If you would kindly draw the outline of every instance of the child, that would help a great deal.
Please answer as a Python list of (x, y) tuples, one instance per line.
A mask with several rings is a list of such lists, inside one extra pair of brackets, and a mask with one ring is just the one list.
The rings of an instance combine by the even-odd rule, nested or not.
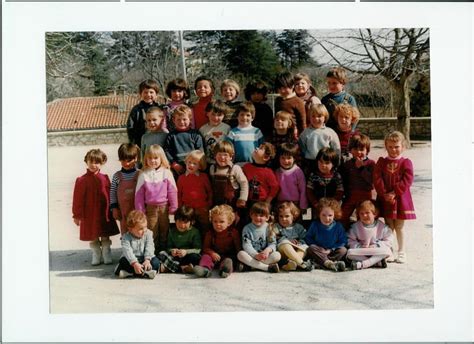
[(175, 178), (178, 178), (179, 175), (185, 172), (184, 158), (193, 150), (204, 150), (203, 138), (202, 137), (198, 130), (191, 128), (192, 117), (193, 117), (192, 111), (187, 105), (179, 105), (173, 113), (173, 121), (175, 129), (169, 133), (166, 139), (164, 147), (168, 159)]
[(232, 128), (236, 127), (238, 124), (237, 115), (236, 111), (238, 107), (241, 102), (237, 100), (240, 92), (240, 87), (236, 81), (229, 79), (227, 79), (222, 82), (220, 89), (222, 98), (224, 99), (225, 103), (232, 111), (228, 113), (226, 117), (224, 118), (224, 122)]
[(352, 156), (351, 160), (347, 161), (341, 166), (340, 171), (343, 181), (345, 195), (342, 206), (342, 215), (341, 222), (347, 230), (349, 229), (350, 221), (350, 217), (356, 207), (361, 201), (373, 199), (372, 192), (374, 191), (373, 180), (373, 172), (376, 162), (368, 158), (368, 154), (370, 150), (370, 140), (368, 136), (361, 134), (352, 136), (350, 139), (348, 148)]
[(319, 150), (325, 147), (330, 147), (336, 151), (339, 156), (340, 154), (340, 144), (338, 136), (334, 130), (325, 126), (325, 124), (328, 119), (329, 114), (325, 106), (321, 104), (316, 105), (312, 105), (309, 110), (310, 121), (311, 125), (302, 132), (299, 138), (299, 143), (304, 159), (304, 165), (305, 169), (313, 165)]
[(347, 253), (347, 258), (352, 261), (351, 265), (353, 270), (365, 269), (375, 265), (385, 268), (387, 267), (386, 258), (392, 255), (391, 247), (392, 245), (392, 231), (381, 221), (376, 219), (378, 214), (375, 206), (371, 200), (365, 200), (357, 208), (358, 221), (352, 225), (348, 237), (349, 249)]
[(173, 214), (176, 210), (178, 205), (176, 184), (170, 169), (169, 163), (163, 150), (159, 145), (151, 145), (146, 151), (144, 156), (143, 169), (138, 178), (135, 195), (135, 209), (144, 212), (147, 217), (148, 228), (152, 229), (156, 252), (158, 252), (166, 247), (167, 237), (169, 226), (169, 214)]
[(162, 272), (167, 272), (167, 270), (174, 272), (181, 272), (189, 274), (194, 272), (193, 267), (199, 264), (201, 247), (201, 237), (199, 231), (193, 226), (195, 217), (194, 209), (186, 206), (180, 206), (175, 213), (175, 227), (171, 228), (168, 235), (167, 244), (168, 249), (159, 253), (158, 257), (163, 265)]
[(242, 250), (240, 237), (238, 232), (232, 225), (235, 218), (233, 210), (229, 205), (219, 205), (211, 209), (210, 214), (212, 225), (214, 230), (206, 233), (203, 244), (202, 255), (199, 265), (194, 267), (194, 272), (197, 277), (210, 277), (215, 264), (219, 264), (219, 276), (226, 279), (233, 271), (235, 264), (237, 264), (237, 253)]
[(140, 147), (141, 143), (141, 139), (146, 130), (145, 113), (152, 106), (159, 106), (157, 99), (159, 91), (158, 83), (155, 80), (149, 79), (140, 83), (139, 90), (140, 102), (132, 108), (127, 121), (127, 132), (130, 143), (136, 144)]
[(308, 209), (308, 204), (306, 194), (306, 179), (303, 172), (300, 167), (296, 165), (296, 160), (300, 154), (298, 145), (290, 143), (282, 143), (278, 149), (279, 165), (280, 166), (275, 172), (275, 174), (280, 186), (280, 191), (277, 198), (278, 202), (285, 202), (289, 201), (292, 202), (301, 209)]
[(211, 79), (205, 76), (199, 76), (195, 81), (194, 87), (195, 89), (195, 93), (199, 99), (198, 102), (193, 105), (192, 109), (194, 116), (192, 128), (199, 129), (202, 125), (206, 124), (206, 116), (205, 109), (207, 105), (212, 99), (215, 90), (214, 85)]
[(316, 207), (316, 220), (313, 220), (304, 240), (308, 246), (307, 255), (319, 268), (324, 268), (338, 272), (345, 271), (345, 265), (344, 260), (347, 250), (345, 247), (347, 243), (347, 237), (344, 229), (340, 223), (335, 221), (339, 219), (341, 215), (341, 209), (338, 201), (331, 198), (322, 198), (318, 203)]
[(110, 208), (112, 209), (113, 219), (121, 221), (120, 224), (121, 235), (125, 234), (127, 230), (126, 219), (129, 212), (134, 209), (134, 201), (135, 191), (138, 175), (138, 171), (136, 168), (136, 164), (140, 154), (140, 149), (137, 145), (129, 143), (120, 144), (118, 151), (119, 160), (122, 166), (121, 170), (114, 173), (110, 189)]
[(335, 130), (338, 136), (341, 148), (341, 152), (342, 162), (346, 161), (350, 159), (348, 146), (350, 138), (354, 135), (359, 133), (358, 129), (353, 129), (353, 125), (358, 122), (360, 115), (358, 109), (348, 104), (340, 104), (335, 107), (334, 116), (337, 121), (337, 126)]
[(263, 143), (263, 135), (260, 129), (253, 127), (252, 122), (255, 117), (255, 108), (251, 102), (247, 101), (240, 104), (237, 109), (238, 115), (238, 127), (231, 129), (226, 139), (225, 139), (233, 144), (235, 151), (235, 162), (243, 165), (244, 163), (252, 161), (252, 152)]
[(72, 210), (74, 223), (80, 227), (80, 241), (88, 241), (92, 252), (92, 265), (100, 265), (103, 259), (104, 264), (111, 264), (112, 260), (110, 247), (111, 243), (110, 236), (120, 233), (116, 223), (112, 218), (109, 207), (110, 181), (107, 175), (100, 173), (100, 167), (107, 162), (107, 155), (99, 149), (92, 149), (85, 154), (84, 161), (87, 166), (87, 172), (76, 179), (73, 196)]
[(283, 258), (287, 258), (287, 263), (282, 266), (283, 270), (288, 271), (295, 271), (298, 267), (302, 270), (309, 271), (313, 269), (312, 263), (303, 261), (308, 247), (305, 242), (306, 230), (301, 224), (295, 222), (300, 215), (300, 211), (296, 205), (292, 202), (282, 202), (277, 208), (278, 222), (274, 227), (277, 239), (277, 247)]
[[(306, 192), (309, 203), (312, 205), (314, 211), (321, 198), (326, 197), (334, 198), (338, 201), (341, 201), (344, 194), (344, 189), (341, 175), (336, 170), (339, 164), (339, 156), (332, 148), (322, 148), (319, 152), (316, 158), (315, 170), (311, 172), (307, 182), (307, 187)], [(313, 214), (313, 219), (316, 219), (314, 212)]]
[[(334, 67), (327, 73), (326, 78), (328, 91), (329, 93), (322, 98), (321, 101), (327, 108), (330, 115), (330, 117), (327, 123), (327, 126), (334, 129), (337, 127), (337, 121), (333, 115), (334, 109), (337, 104), (347, 103), (354, 107), (358, 107), (354, 97), (345, 91), (345, 86), (347, 82), (347, 78), (345, 69), (341, 67)], [(355, 122), (353, 129), (355, 129)]]
[[(239, 251), (237, 257), (239, 261), (246, 265), (259, 270), (271, 272), (279, 272), (278, 262), (281, 258), (281, 254), (276, 251), (276, 242), (274, 233), (270, 230), (268, 222), (270, 214), (269, 205), (265, 202), (258, 202), (253, 204), (250, 210), (250, 214), (251, 222), (243, 228), (242, 237), (242, 246), (243, 250)], [(241, 265), (239, 270), (244, 270)]]
[(180, 176), (177, 183), (178, 193), (178, 206), (185, 205), (194, 209), (195, 215), (202, 238), (210, 227), (209, 218), (209, 210), (212, 205), (212, 190), (208, 175), (203, 172), (206, 168), (206, 162), (204, 153), (199, 150), (194, 150), (187, 155), (185, 159), (186, 167), (186, 172)]
[[(297, 73), (294, 77), (294, 85), (295, 92), (298, 97), (304, 101), (306, 113), (308, 115), (308, 111), (311, 104), (321, 104), (320, 99), (316, 95), (316, 91), (312, 85), (312, 83), (309, 77), (306, 73)], [(307, 119), (307, 125), (309, 125), (308, 118)]]
[(294, 122), (292, 116), (289, 112), (284, 111), (280, 111), (275, 114), (273, 122), (273, 133), (269, 140), (276, 148), (283, 143), (296, 143), (297, 141), (294, 128), (295, 128)]
[(172, 122), (172, 114), (175, 108), (180, 105), (188, 105), (190, 94), (189, 85), (185, 80), (180, 78), (176, 78), (167, 84), (165, 93), (170, 99), (167, 103), (165, 109), (165, 116), (163, 126), (164, 129), (168, 129), (168, 131), (174, 130), (174, 125)]
[(246, 100), (252, 102), (255, 108), (255, 117), (253, 123), (253, 125), (261, 130), (265, 140), (269, 140), (272, 134), (273, 129), (272, 125), (273, 117), (273, 111), (271, 107), (266, 103), (267, 99), (268, 88), (263, 81), (256, 80), (258, 81), (252, 81), (247, 84), (244, 91)]
[(130, 276), (154, 278), (159, 271), (160, 267), (160, 262), (154, 253), (155, 249), (153, 239), (153, 232), (147, 229), (147, 221), (144, 213), (133, 209), (128, 215), (126, 219), (126, 226), (128, 230), (121, 240), (122, 250), (122, 256), (115, 270), (115, 274), (120, 278), (125, 278)]
[(223, 141), (216, 144), (214, 148), (214, 154), (216, 163), (211, 166), (209, 172), (211, 179), (213, 194), (213, 201), (214, 205), (226, 204), (236, 208), (245, 208), (248, 196), (248, 181), (240, 166), (232, 163), (235, 152), (232, 143), (225, 141)]
[(294, 82), (293, 75), (287, 71), (278, 75), (276, 78), (274, 86), (275, 90), (280, 94), (275, 100), (275, 112), (283, 110), (291, 114), (295, 123), (295, 136), (298, 137), (307, 126), (306, 113), (304, 101), (297, 96), (294, 91)]
[(374, 185), (377, 192), (378, 200), (382, 206), (382, 213), (386, 223), (390, 227), (397, 237), (398, 249), (398, 256), (395, 261), (399, 263), (406, 263), (406, 255), (404, 249), (404, 220), (416, 219), (414, 207), (410, 191), (414, 176), (413, 165), (410, 159), (401, 156), (405, 147), (405, 137), (401, 132), (395, 131), (385, 136), (385, 147), (388, 153), (386, 158), (380, 157), (377, 162), (374, 171)]
[(209, 122), (201, 127), (199, 131), (203, 137), (204, 141), (204, 145), (208, 163), (210, 164), (215, 162), (213, 154), (213, 149), (215, 145), (219, 142), (223, 141), (228, 134), (231, 129), (229, 125), (223, 122), (223, 120), (231, 110), (224, 102), (220, 100), (212, 101), (206, 106), (206, 114), (209, 120)]
[(168, 133), (163, 128), (165, 121), (165, 116), (164, 111), (160, 108), (155, 106), (151, 106), (146, 112), (146, 121), (147, 131), (142, 137), (141, 141), (142, 157), (142, 161), (144, 153), (148, 147), (154, 144), (160, 145), (162, 148), (166, 140)]

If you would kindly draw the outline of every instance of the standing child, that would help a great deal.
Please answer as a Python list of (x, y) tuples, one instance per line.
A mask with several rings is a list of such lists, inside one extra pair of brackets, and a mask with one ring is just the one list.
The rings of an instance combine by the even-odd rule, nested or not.
[(252, 101), (255, 108), (255, 118), (253, 122), (253, 125), (261, 130), (265, 140), (269, 140), (272, 134), (273, 129), (272, 125), (273, 117), (273, 111), (271, 107), (266, 103), (267, 99), (268, 88), (263, 81), (257, 80), (256, 81), (252, 81), (247, 84), (244, 93), (247, 101)]
[(292, 116), (289, 112), (284, 111), (280, 111), (275, 114), (273, 122), (273, 133), (269, 140), (277, 149), (282, 143), (296, 143), (297, 141), (294, 129), (295, 125)]
[(177, 183), (178, 193), (178, 205), (180, 206), (184, 205), (194, 209), (196, 219), (202, 239), (210, 227), (209, 218), (209, 210), (212, 205), (212, 188), (207, 174), (203, 172), (206, 168), (206, 162), (204, 153), (199, 150), (194, 150), (187, 155), (185, 160), (186, 166), (186, 172), (180, 176)]
[(237, 114), (236, 112), (238, 107), (241, 102), (237, 100), (239, 96), (240, 91), (240, 87), (236, 81), (229, 79), (227, 79), (222, 82), (220, 89), (222, 98), (224, 99), (225, 103), (231, 110), (224, 119), (224, 122), (232, 128), (236, 127), (238, 125)]
[(107, 175), (100, 173), (100, 167), (107, 162), (107, 155), (99, 149), (92, 149), (85, 154), (84, 161), (87, 166), (87, 172), (76, 179), (73, 196), (72, 210), (74, 223), (80, 227), (80, 241), (88, 241), (92, 252), (92, 265), (100, 265), (103, 259), (104, 264), (111, 264), (112, 260), (110, 247), (111, 243), (110, 236), (120, 233), (116, 223), (112, 218), (109, 207), (110, 181)]
[(194, 114), (192, 128), (198, 129), (207, 122), (206, 114), (205, 109), (208, 104), (212, 99), (215, 90), (214, 85), (211, 79), (205, 76), (199, 76), (195, 81), (194, 87), (195, 89), (195, 93), (199, 99), (198, 98), (198, 102), (193, 105), (192, 110)]
[(146, 130), (146, 123), (145, 114), (148, 109), (153, 106), (159, 106), (157, 101), (159, 90), (158, 84), (155, 80), (149, 79), (140, 83), (139, 90), (140, 102), (132, 108), (127, 120), (127, 132), (130, 143), (136, 144), (140, 147), (141, 143), (141, 139)]
[(376, 162), (368, 158), (368, 154), (370, 150), (370, 140), (368, 136), (361, 134), (351, 137), (348, 148), (352, 156), (352, 158), (341, 166), (340, 171), (343, 181), (345, 195), (342, 206), (342, 215), (341, 222), (347, 230), (349, 229), (350, 221), (350, 217), (356, 207), (361, 201), (373, 199), (372, 192), (374, 191), (373, 180), (373, 172)]
[[(339, 156), (332, 148), (324, 148), (319, 151), (316, 160), (317, 161), (314, 165), (314, 169), (311, 173), (308, 179), (306, 192), (308, 200), (311, 205), (314, 212), (319, 202), (321, 198), (328, 197), (336, 199), (338, 201), (342, 200), (344, 193), (344, 189), (341, 175), (336, 170), (339, 164)], [(313, 219), (315, 219), (315, 215), (313, 212)]]
[(172, 272), (181, 272), (190, 274), (194, 272), (193, 267), (199, 264), (201, 247), (201, 237), (199, 231), (193, 226), (195, 217), (193, 208), (182, 206), (177, 209), (175, 216), (175, 227), (172, 227), (169, 232), (167, 242), (167, 251), (161, 251), (158, 256), (162, 263), (164, 268), (161, 271), (166, 272), (168, 270)]
[(121, 164), (122, 168), (113, 175), (110, 191), (110, 208), (112, 209), (113, 219), (121, 221), (120, 224), (121, 235), (123, 236), (127, 230), (126, 220), (129, 212), (133, 210), (135, 206), (134, 203), (135, 191), (138, 175), (138, 170), (135, 168), (140, 154), (140, 149), (137, 145), (129, 143), (120, 144), (118, 151), (119, 160)]
[(165, 116), (163, 126), (164, 129), (168, 129), (168, 131), (174, 130), (174, 125), (172, 122), (172, 114), (175, 108), (180, 105), (188, 105), (190, 94), (189, 85), (185, 80), (180, 78), (176, 78), (167, 84), (165, 93), (170, 99), (167, 103), (165, 109)]
[(366, 200), (361, 203), (357, 208), (358, 221), (352, 225), (348, 237), (349, 249), (347, 253), (347, 258), (352, 261), (351, 265), (353, 270), (365, 269), (375, 265), (385, 268), (387, 267), (386, 258), (392, 255), (392, 232), (383, 222), (377, 219), (378, 212), (372, 201)]
[(205, 152), (207, 157), (207, 162), (210, 164), (215, 162), (213, 154), (213, 149), (215, 145), (219, 142), (223, 141), (228, 134), (231, 129), (229, 125), (222, 122), (226, 115), (232, 111), (224, 102), (220, 100), (216, 100), (209, 103), (206, 108), (206, 114), (209, 120), (209, 122), (202, 126), (199, 131), (203, 137), (204, 141)]
[(340, 104), (335, 107), (334, 116), (337, 121), (337, 126), (335, 130), (338, 136), (341, 148), (342, 163), (350, 159), (349, 151), (348, 146), (350, 138), (354, 135), (359, 134), (359, 132), (357, 129), (353, 129), (353, 125), (359, 121), (360, 114), (357, 108), (352, 106), (348, 104)]
[(175, 178), (178, 178), (179, 175), (185, 172), (185, 166), (184, 159), (193, 150), (204, 150), (203, 138), (197, 129), (192, 129), (191, 124), (193, 116), (192, 111), (187, 105), (181, 105), (177, 107), (173, 113), (173, 121), (175, 129), (169, 133), (166, 139), (164, 147), (165, 151)]
[(275, 80), (274, 89), (280, 94), (275, 100), (275, 112), (283, 110), (292, 114), (295, 125), (295, 136), (298, 137), (303, 131), (307, 125), (306, 113), (304, 101), (297, 96), (294, 91), (294, 79), (292, 74), (288, 72), (285, 72), (278, 75)]
[[(269, 205), (265, 202), (258, 202), (253, 204), (250, 210), (250, 214), (251, 222), (243, 228), (242, 237), (242, 246), (243, 250), (239, 251), (237, 257), (239, 261), (246, 265), (259, 270), (271, 272), (279, 272), (278, 262), (281, 258), (281, 254), (276, 251), (276, 241), (275, 236), (269, 227), (268, 222), (270, 215)], [(242, 266), (239, 270), (243, 270)]]
[(162, 148), (164, 144), (168, 133), (163, 129), (165, 116), (164, 111), (158, 107), (154, 106), (149, 108), (146, 112), (146, 121), (147, 131), (142, 137), (141, 141), (142, 157), (142, 162), (144, 153), (148, 147), (154, 144), (160, 145)]
[(293, 202), (282, 202), (277, 208), (278, 223), (274, 227), (277, 239), (277, 247), (283, 258), (287, 259), (287, 263), (282, 266), (283, 270), (288, 271), (295, 271), (298, 267), (303, 270), (310, 271), (314, 268), (310, 261), (305, 262), (304, 260), (308, 246), (305, 242), (306, 230), (301, 224), (295, 222), (300, 215), (300, 211)]
[(338, 201), (331, 198), (322, 198), (318, 203), (316, 207), (316, 218), (312, 222), (305, 238), (306, 244), (308, 244), (307, 254), (308, 258), (312, 259), (317, 266), (338, 272), (345, 271), (345, 265), (344, 260), (347, 250), (345, 247), (347, 243), (347, 237), (344, 228), (339, 222), (335, 221), (339, 219), (341, 215), (341, 209)]
[(136, 188), (135, 199), (135, 209), (142, 211), (146, 214), (148, 226), (153, 232), (153, 234), (156, 252), (158, 252), (166, 247), (167, 237), (169, 226), (169, 214), (173, 214), (176, 210), (178, 205), (176, 184), (170, 169), (169, 163), (163, 150), (159, 145), (151, 145), (145, 153), (143, 170), (139, 175)]
[[(297, 73), (294, 77), (295, 88), (295, 92), (298, 97), (304, 101), (305, 106), (306, 114), (308, 114), (309, 107), (313, 104), (321, 104), (320, 99), (316, 95), (316, 91), (312, 84), (310, 77), (305, 73)], [(309, 125), (308, 118), (307, 119), (307, 125)]]
[[(322, 98), (321, 101), (327, 108), (329, 112), (330, 117), (327, 123), (327, 126), (334, 129), (337, 127), (337, 121), (333, 114), (336, 104), (346, 103), (354, 107), (358, 107), (354, 97), (345, 91), (345, 87), (347, 83), (347, 77), (345, 69), (341, 67), (334, 67), (327, 73), (326, 78), (328, 91), (329, 93)], [(352, 129), (355, 129), (356, 124), (355, 122)]]
[(128, 231), (122, 238), (121, 242), (122, 248), (122, 256), (115, 270), (115, 274), (120, 278), (133, 277), (131, 276), (142, 277), (153, 279), (159, 271), (160, 266), (160, 262), (154, 254), (153, 232), (147, 229), (147, 221), (144, 213), (133, 209), (126, 218), (126, 224)]
[(242, 249), (241, 244), (241, 240), (238, 232), (232, 225), (235, 218), (233, 210), (229, 205), (219, 205), (211, 209), (210, 214), (212, 225), (214, 230), (208, 231), (205, 236), (203, 244), (202, 255), (199, 265), (194, 267), (194, 273), (199, 277), (210, 277), (215, 264), (219, 264), (219, 274), (222, 278), (226, 278), (233, 272), (235, 264), (237, 264), (237, 253)]
[(374, 185), (377, 192), (379, 204), (382, 206), (382, 213), (386, 223), (396, 235), (398, 246), (398, 255), (395, 261), (399, 263), (406, 263), (406, 254), (404, 250), (404, 224), (405, 220), (416, 219), (415, 211), (410, 190), (414, 176), (413, 165), (410, 159), (401, 156), (405, 147), (405, 137), (401, 132), (395, 131), (385, 136), (385, 145), (388, 155), (386, 158), (380, 157), (377, 162), (374, 171)]
[(243, 165), (244, 163), (252, 161), (252, 152), (263, 143), (263, 135), (259, 128), (252, 126), (252, 122), (255, 117), (255, 108), (251, 102), (247, 101), (240, 104), (237, 109), (238, 115), (238, 126), (231, 129), (226, 139), (233, 144), (235, 151), (235, 162)]

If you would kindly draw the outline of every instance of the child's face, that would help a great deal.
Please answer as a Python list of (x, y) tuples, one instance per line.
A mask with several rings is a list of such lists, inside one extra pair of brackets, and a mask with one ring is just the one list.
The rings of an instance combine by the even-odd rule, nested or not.
[(128, 230), (134, 237), (138, 238), (142, 238), (147, 227), (147, 224), (145, 223), (138, 223), (133, 227), (129, 227)]
[(288, 129), (290, 124), (289, 120), (285, 119), (284, 119), (281, 117), (276, 117), (274, 120), (274, 128), (277, 130), (286, 130)]
[(281, 87), (277, 90), (280, 96), (285, 98), (292, 94), (293, 90), (293, 88), (287, 87)]
[(318, 128), (322, 128), (325, 123), (325, 117), (326, 116), (315, 113), (310, 115), (310, 122), (312, 127), (318, 129)]
[(281, 155), (279, 159), (280, 166), (284, 169), (289, 169), (294, 166), (295, 161), (294, 157), (289, 155)]
[(211, 126), (217, 126), (221, 124), (224, 118), (224, 114), (223, 113), (219, 113), (214, 111), (209, 111), (208, 114), (209, 122)]
[(290, 226), (292, 225), (294, 221), (294, 217), (289, 208), (284, 208), (286, 209), (281, 209), (279, 212), (278, 220), (280, 225), (285, 228)]
[(215, 159), (217, 163), (220, 167), (225, 167), (230, 165), (232, 161), (233, 157), (232, 155), (226, 152), (219, 152), (215, 155)]
[(234, 87), (230, 86), (226, 86), (222, 88), (221, 93), (222, 97), (227, 101), (231, 101), (237, 98), (237, 91)]
[(213, 227), (216, 232), (221, 232), (223, 231), (231, 225), (231, 224), (227, 215), (226, 217), (226, 214), (221, 214), (217, 215), (214, 215), (212, 218), (212, 223)]
[(189, 128), (191, 124), (191, 120), (189, 116), (187, 115), (178, 115), (173, 118), (173, 122), (177, 130), (185, 130)]
[(261, 93), (255, 92), (251, 94), (250, 99), (251, 101), (255, 103), (259, 103), (264, 101), (264, 95)]
[(253, 117), (251, 113), (250, 112), (240, 111), (238, 115), (238, 123), (240, 127), (247, 127), (251, 126), (253, 119)]
[(172, 89), (171, 92), (171, 100), (175, 102), (178, 102), (183, 100), (184, 99), (185, 91), (182, 89)]
[(190, 158), (186, 160), (186, 169), (188, 173), (193, 174), (199, 171), (199, 161), (198, 161), (195, 159)]
[(89, 171), (95, 174), (98, 173), (102, 164), (96, 161), (89, 160), (88, 159), (86, 163)]
[(146, 122), (148, 130), (152, 132), (156, 132), (160, 130), (161, 129), (161, 125), (163, 118), (163, 114), (158, 112), (151, 112), (146, 115)]
[(268, 162), (269, 158), (266, 154), (263, 146), (259, 146), (261, 147), (256, 148), (252, 154), (253, 160), (258, 164), (263, 164), (267, 162)]
[(135, 167), (137, 160), (136, 156), (135, 158), (127, 160), (120, 160), (121, 166), (123, 169), (128, 170), (129, 170)]
[(358, 214), (360, 221), (365, 225), (370, 225), (374, 223), (375, 219), (375, 215), (371, 210), (367, 209), (361, 209)]
[(308, 90), (310, 85), (309, 84), (306, 80), (302, 79), (295, 83), (295, 93), (299, 96), (304, 96)]
[(390, 158), (398, 158), (402, 153), (404, 149), (403, 145), (401, 141), (387, 141), (385, 144), (386, 149), (388, 154)]
[(324, 159), (321, 159), (317, 161), (319, 171), (324, 175), (330, 174), (331, 173), (334, 166), (332, 162), (323, 160)]
[(251, 213), (250, 216), (252, 222), (255, 226), (259, 227), (265, 224), (269, 220), (269, 216), (267, 215), (259, 214), (255, 213)]
[(331, 93), (335, 94), (343, 91), (344, 87), (344, 84), (343, 84), (338, 80), (334, 78), (330, 77), (329, 76), (326, 80), (329, 93)]
[(175, 223), (176, 227), (179, 232), (184, 232), (190, 229), (191, 227), (191, 221), (180, 220), (176, 220)]
[(206, 80), (202, 80), (198, 82), (196, 86), (196, 95), (200, 98), (204, 98), (212, 95), (212, 88), (210, 82)]
[(335, 217), (334, 211), (332, 208), (328, 207), (324, 207), (321, 211), (319, 217), (321, 223), (327, 226), (331, 224), (334, 220), (334, 215)]
[(339, 114), (337, 120), (339, 129), (344, 132), (350, 131), (352, 128), (352, 119), (350, 115), (344, 114)]
[(140, 94), (141, 100), (143, 100), (145, 102), (150, 104), (156, 101), (157, 99), (157, 94), (155, 90), (151, 88), (144, 88)]
[(363, 160), (367, 157), (367, 148), (365, 147), (355, 147), (351, 149), (350, 152), (353, 158)]
[(161, 158), (158, 156), (148, 156), (146, 159), (146, 164), (149, 168), (156, 169), (160, 167), (161, 165)]

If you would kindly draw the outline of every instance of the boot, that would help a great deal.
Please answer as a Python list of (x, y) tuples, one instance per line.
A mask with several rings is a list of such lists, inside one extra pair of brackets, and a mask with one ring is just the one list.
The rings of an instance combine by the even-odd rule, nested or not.
[(91, 265), (101, 265), (102, 253), (99, 240), (95, 240), (90, 242), (90, 247), (92, 251), (92, 258)]
[(111, 264), (112, 264), (111, 245), (112, 243), (110, 239), (104, 239), (101, 241), (102, 247), (102, 252), (104, 264), (108, 265)]

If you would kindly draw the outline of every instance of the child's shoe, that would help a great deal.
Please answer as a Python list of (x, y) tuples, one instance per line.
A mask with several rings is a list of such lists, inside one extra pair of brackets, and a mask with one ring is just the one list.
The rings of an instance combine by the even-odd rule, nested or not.
[(90, 242), (90, 247), (92, 251), (92, 258), (91, 265), (95, 266), (101, 264), (102, 256), (102, 251), (100, 246), (100, 242), (97, 240)]
[(288, 271), (295, 271), (297, 267), (297, 263), (296, 262), (292, 260), (288, 260), (287, 264), (283, 265), (282, 268), (283, 270)]
[(387, 262), (385, 258), (383, 259), (379, 262), (381, 268), (387, 268)]
[(308, 260), (309, 261), (304, 262), (300, 265), (299, 266), (300, 269), (304, 271), (311, 271), (313, 270), (313, 266), (312, 262)]
[(359, 261), (352, 261), (351, 264), (351, 269), (354, 270), (358, 270), (362, 269), (362, 263)]
[(105, 239), (101, 241), (102, 249), (103, 262), (107, 265), (112, 264), (111, 245), (112, 243), (110, 239)]
[(226, 278), (230, 276), (230, 272), (228, 272), (223, 269), (219, 271), (219, 276), (222, 278)]
[(133, 275), (133, 273), (130, 273), (124, 270), (120, 270), (120, 271), (118, 275), (118, 276), (120, 279), (124, 279), (128, 277), (132, 277)]
[(173, 259), (167, 252), (163, 251), (161, 251), (157, 256), (158, 258), (161, 262), (164, 269), (167, 269), (172, 272), (177, 272), (180, 270), (180, 266), (178, 262)]
[(194, 268), (192, 264), (188, 264), (188, 265), (181, 266), (181, 268), (182, 272), (186, 274), (190, 274), (194, 273)]
[(222, 267), (219, 272), (220, 277), (225, 278), (227, 278), (231, 273), (233, 269), (233, 264), (232, 259), (228, 258), (225, 258), (223, 262)]
[(147, 270), (149, 271), (144, 271), (144, 272), (143, 276), (148, 278), (150, 279), (154, 279), (157, 273), (157, 271), (155, 270)]
[(346, 268), (346, 266), (344, 261), (338, 261), (336, 262), (336, 266), (337, 270), (336, 271), (340, 272), (344, 272)]
[(204, 267), (200, 266), (194, 266), (193, 270), (194, 274), (198, 277), (202, 277), (206, 278), (210, 277), (212, 273), (211, 272), (210, 270)]
[(268, 267), (268, 272), (274, 273), (278, 273), (280, 271), (279, 268), (278, 264), (276, 263), (272, 264), (271, 263)]
[(398, 252), (398, 256), (395, 260), (395, 262), (402, 264), (406, 263), (406, 255), (404, 251), (400, 251)]
[(237, 271), (239, 272), (243, 272), (250, 271), (251, 268), (243, 263), (241, 262), (239, 262), (237, 267)]
[(337, 269), (337, 267), (335, 262), (330, 260), (326, 260), (324, 263), (325, 268), (331, 270), (335, 271), (335, 272), (339, 271)]

